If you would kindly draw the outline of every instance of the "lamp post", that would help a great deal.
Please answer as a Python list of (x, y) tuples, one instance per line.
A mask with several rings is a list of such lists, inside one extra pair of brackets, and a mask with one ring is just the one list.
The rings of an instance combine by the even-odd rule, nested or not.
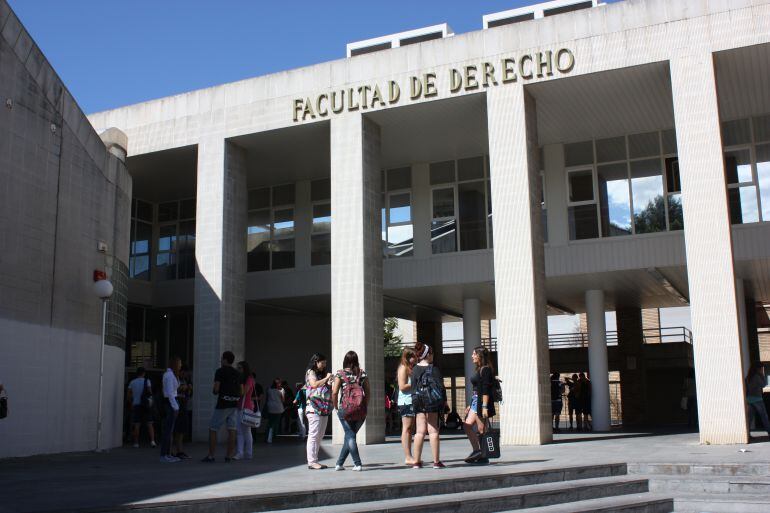
[(94, 292), (102, 301), (102, 328), (101, 333), (102, 335), (100, 347), (100, 364), (99, 377), (98, 398), (97, 419), (96, 452), (101, 452), (102, 413), (103, 379), (104, 355), (106, 336), (107, 301), (111, 296), (113, 292), (113, 286), (103, 273), (99, 274), (95, 271)]

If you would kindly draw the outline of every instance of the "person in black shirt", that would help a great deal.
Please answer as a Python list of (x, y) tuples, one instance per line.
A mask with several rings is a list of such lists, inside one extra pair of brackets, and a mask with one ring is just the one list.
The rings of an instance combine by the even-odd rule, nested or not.
[(444, 464), (440, 459), (440, 444), (438, 414), (443, 410), (446, 403), (446, 394), (443, 384), (443, 377), (438, 368), (433, 366), (433, 352), (431, 347), (418, 341), (415, 345), (414, 351), (418, 359), (417, 363), (413, 368), (410, 380), (412, 396), (412, 403), (415, 414), (416, 428), (414, 438), (413, 456), (414, 460), (413, 468), (421, 468), (423, 464), (421, 459), (425, 436), (428, 435), (432, 451), (434, 469), (446, 468)]
[(209, 452), (202, 462), (215, 462), (214, 456), (217, 442), (217, 432), (223, 424), (227, 427), (228, 433), (227, 454), (224, 462), (230, 462), (234, 456), (237, 428), (237, 405), (243, 392), (243, 388), (241, 376), (236, 369), (232, 367), (235, 357), (231, 351), (224, 351), (221, 361), (222, 366), (216, 371), (213, 386), (213, 393), (218, 396), (217, 403), (210, 422), (209, 431)]
[(466, 410), (466, 417), (463, 426), (472, 448), (472, 453), (464, 460), (469, 463), (488, 463), (488, 459), (483, 457), (479, 441), (479, 434), (483, 434), (490, 419), (496, 415), (493, 395), (495, 375), (491, 360), (490, 352), (482, 346), (478, 346), (473, 351), (471, 357), (476, 369), (475, 373), (471, 378), (473, 393), (470, 406)]

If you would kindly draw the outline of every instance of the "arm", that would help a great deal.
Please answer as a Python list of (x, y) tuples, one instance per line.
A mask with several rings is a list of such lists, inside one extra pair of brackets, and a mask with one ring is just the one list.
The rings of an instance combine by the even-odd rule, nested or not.
[(336, 409), (338, 404), (338, 394), (340, 389), (341, 383), (341, 379), (338, 377), (334, 379), (332, 388), (332, 392), (331, 405), (333, 409)]
[(484, 418), (488, 417), (489, 406), (491, 401), (492, 383), (493, 378), (491, 369), (484, 367), (481, 371), (480, 375), (481, 379), (480, 389), (482, 397), (481, 412)]
[(317, 380), (317, 375), (311, 371), (308, 376), (308, 384), (313, 388), (317, 388), (322, 386), (326, 384), (331, 376), (331, 373), (327, 373), (323, 378)]
[(214, 395), (218, 395), (219, 394), (220, 386), (220, 382), (218, 381), (214, 381), (213, 385), (212, 392)]
[(398, 387), (400, 391), (405, 393), (411, 391), (411, 384), (409, 379), (408, 372), (406, 367), (402, 365), (399, 367), (397, 376), (398, 382)]
[(365, 404), (368, 404), (370, 395), (370, 391), (369, 378), (365, 379), (363, 383)]
[(179, 405), (176, 399), (176, 396), (178, 385), (176, 386), (171, 376), (164, 374), (163, 381), (163, 395), (167, 398), (173, 409), (173, 410), (178, 411), (179, 409)]

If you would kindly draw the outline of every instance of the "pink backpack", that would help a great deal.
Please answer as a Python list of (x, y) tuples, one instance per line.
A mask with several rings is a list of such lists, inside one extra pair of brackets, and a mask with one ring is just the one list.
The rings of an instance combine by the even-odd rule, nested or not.
[(364, 390), (360, 383), (360, 372), (355, 381), (351, 381), (346, 371), (343, 370), (339, 373), (344, 383), (340, 405), (340, 410), (342, 411), (343, 417), (346, 421), (361, 421), (365, 420), (367, 413), (367, 401)]

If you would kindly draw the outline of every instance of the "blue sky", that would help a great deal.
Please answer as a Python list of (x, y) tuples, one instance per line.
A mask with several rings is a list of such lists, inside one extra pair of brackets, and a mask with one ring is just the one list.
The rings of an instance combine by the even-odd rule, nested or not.
[(345, 43), (445, 22), (449, 23), (457, 34), (480, 29), (482, 15), (536, 3), (522, 0), (487, 0), (483, 1), (437, 0), (374, 2), (335, 1), (323, 2), (300, 1), (286, 2), (251, 0), (135, 0), (120, 2), (113, 0), (9, 0), (10, 4), (86, 113), (104, 110), (200, 88), (345, 57)]

